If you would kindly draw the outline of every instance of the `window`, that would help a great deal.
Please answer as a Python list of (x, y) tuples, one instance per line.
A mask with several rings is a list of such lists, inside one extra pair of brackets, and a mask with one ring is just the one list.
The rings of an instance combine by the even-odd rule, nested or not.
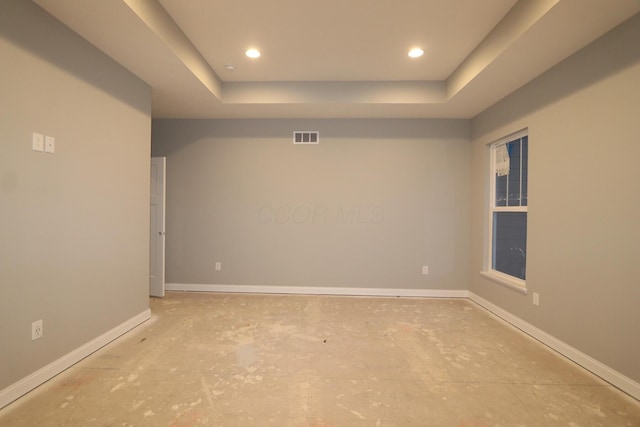
[(526, 276), (527, 212), (528, 198), (528, 136), (526, 130), (493, 143), (490, 147), (491, 157), (491, 171), (489, 208), (488, 261), (486, 275), (493, 280), (521, 290), (526, 290), (525, 284)]

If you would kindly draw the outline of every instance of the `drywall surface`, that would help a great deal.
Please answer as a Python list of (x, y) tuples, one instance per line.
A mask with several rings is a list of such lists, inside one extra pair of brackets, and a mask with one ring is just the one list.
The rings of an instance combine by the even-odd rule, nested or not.
[[(136, 315), (148, 309), (149, 159), (150, 149), (150, 91), (148, 86), (98, 51), (30, 1), (8, 0), (0, 2), (0, 94), (0, 319), (0, 390), (25, 377)], [(32, 132), (55, 137), (55, 154), (32, 150)], [(44, 335), (40, 340), (31, 341), (31, 323), (43, 319)]]
[[(626, 22), (477, 117), (472, 122), (473, 134), (470, 290), (484, 298), (636, 381), (640, 382), (640, 311), (637, 306), (640, 298), (640, 173), (638, 166), (640, 121), (640, 14)], [(527, 296), (482, 278), (479, 273), (483, 269), (484, 239), (488, 219), (486, 213), (488, 185), (488, 143), (524, 128), (529, 128), (529, 197), (527, 263)], [(540, 294), (540, 307), (532, 305), (533, 292)]]
[[(468, 267), (468, 222), (470, 146), (468, 121), (456, 120), (154, 120), (152, 134), (153, 155), (167, 157), (167, 283), (277, 286), (427, 289), (466, 289)], [(316, 145), (293, 145), (293, 131), (319, 131), (320, 143)], [(430, 266), (429, 275), (422, 275), (422, 266)], [(215, 262), (221, 262), (221, 270), (215, 270)]]

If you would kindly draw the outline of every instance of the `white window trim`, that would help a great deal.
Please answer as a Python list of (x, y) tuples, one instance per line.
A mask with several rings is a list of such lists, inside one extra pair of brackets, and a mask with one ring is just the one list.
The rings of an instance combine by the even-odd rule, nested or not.
[(496, 283), (507, 287), (527, 295), (528, 291), (525, 281), (509, 275), (500, 272), (492, 269), (488, 269), (480, 272), (483, 277), (492, 281)]
[(495, 189), (496, 185), (495, 180), (495, 162), (494, 147), (505, 144), (528, 135), (528, 129), (525, 129), (488, 144), (490, 156), (489, 181), (489, 197), (487, 225), (488, 232), (485, 238), (484, 246), (487, 251), (485, 258), (485, 262), (484, 269), (480, 272), (481, 276), (494, 282), (527, 295), (526, 281), (503, 273), (492, 268), (493, 238), (493, 212), (528, 212), (528, 206), (513, 207), (498, 207), (494, 206), (495, 200)]

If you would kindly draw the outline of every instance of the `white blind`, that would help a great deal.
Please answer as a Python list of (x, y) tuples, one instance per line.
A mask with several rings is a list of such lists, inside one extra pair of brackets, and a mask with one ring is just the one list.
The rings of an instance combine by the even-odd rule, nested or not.
[(495, 168), (497, 176), (505, 176), (509, 174), (510, 166), (510, 160), (508, 150), (506, 144), (502, 144), (495, 147)]

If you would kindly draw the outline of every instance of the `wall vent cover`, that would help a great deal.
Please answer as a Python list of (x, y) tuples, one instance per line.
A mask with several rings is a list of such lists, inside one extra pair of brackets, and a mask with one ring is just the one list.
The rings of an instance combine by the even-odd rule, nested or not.
[(293, 131), (293, 144), (319, 144), (319, 131)]

